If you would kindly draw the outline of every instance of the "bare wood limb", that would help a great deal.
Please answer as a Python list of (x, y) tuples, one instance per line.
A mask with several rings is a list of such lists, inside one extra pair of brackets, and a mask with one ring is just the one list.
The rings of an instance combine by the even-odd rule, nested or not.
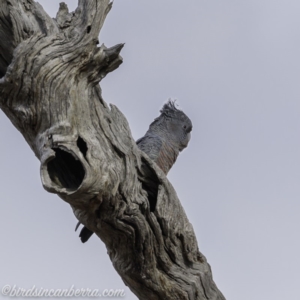
[[(78, 7), (74, 13), (69, 13), (67, 6), (62, 2), (56, 19), (52, 19), (45, 13), (40, 5), (31, 0), (5, 0), (0, 3), (0, 71), (3, 76), (0, 81), (0, 107), (23, 135), (35, 154), (41, 162), (41, 177), (44, 188), (48, 191), (56, 194), (70, 204), (78, 220), (97, 234), (106, 245), (111, 260), (115, 268), (123, 280), (140, 299), (225, 299), (213, 281), (210, 267), (205, 258), (199, 251), (195, 235), (192, 226), (189, 222), (174, 189), (163, 173), (147, 156), (138, 149), (132, 137), (128, 123), (123, 114), (114, 106), (108, 107), (102, 98), (99, 83), (108, 73), (116, 69), (122, 62), (120, 54), (123, 44), (108, 48), (103, 45), (98, 47), (98, 35), (111, 6), (108, 0), (79, 0)], [(146, 191), (142, 187), (143, 173), (142, 164), (148, 166), (157, 176), (159, 183), (159, 191), (155, 209), (151, 211)]]

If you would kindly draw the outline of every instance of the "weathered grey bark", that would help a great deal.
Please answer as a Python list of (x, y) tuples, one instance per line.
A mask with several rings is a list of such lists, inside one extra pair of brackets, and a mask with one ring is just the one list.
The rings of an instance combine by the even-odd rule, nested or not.
[[(203, 255), (199, 252), (194, 232), (178, 199), (175, 191), (161, 170), (143, 153), (138, 149), (132, 137), (127, 121), (121, 112), (114, 106), (108, 107), (101, 96), (100, 80), (120, 65), (123, 59), (119, 56), (122, 44), (109, 48), (103, 46), (97, 48), (99, 33), (105, 18), (111, 7), (109, 0), (79, 0), (78, 7), (74, 13), (69, 13), (66, 5), (62, 2), (56, 19), (52, 19), (45, 13), (39, 4), (31, 0), (1, 0), (0, 5), (0, 88), (0, 107), (23, 135), (41, 163), (41, 177), (44, 188), (48, 191), (58, 195), (71, 206), (78, 220), (96, 233), (106, 245), (111, 261), (127, 286), (141, 299), (225, 299), (214, 283), (209, 265)], [(147, 193), (143, 190), (141, 182), (143, 178), (142, 164), (146, 164), (156, 173), (159, 183), (159, 192), (154, 212), (150, 211)]]

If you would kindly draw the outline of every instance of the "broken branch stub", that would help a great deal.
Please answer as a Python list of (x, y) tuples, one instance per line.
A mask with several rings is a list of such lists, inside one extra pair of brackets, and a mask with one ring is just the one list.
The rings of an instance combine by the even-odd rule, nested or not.
[[(98, 47), (98, 35), (112, 4), (107, 0), (79, 0), (78, 7), (74, 13), (69, 13), (67, 6), (62, 2), (56, 19), (51, 19), (43, 10), (39, 4), (31, 0), (5, 0), (0, 3), (0, 77), (0, 107), (22, 134), (41, 163), (41, 177), (43, 186), (47, 191), (55, 193), (71, 205), (78, 220), (99, 236), (106, 245), (111, 261), (123, 280), (140, 299), (225, 299), (213, 281), (210, 268), (204, 256), (199, 252), (195, 235), (173, 188), (163, 173), (147, 156), (138, 149), (131, 135), (130, 129), (125, 117), (115, 106), (108, 107), (102, 98), (99, 83), (108, 73), (116, 69), (122, 62), (120, 54), (123, 44), (108, 48), (103, 45)], [(142, 187), (144, 163), (152, 170), (159, 185), (157, 200), (151, 211), (147, 193)]]

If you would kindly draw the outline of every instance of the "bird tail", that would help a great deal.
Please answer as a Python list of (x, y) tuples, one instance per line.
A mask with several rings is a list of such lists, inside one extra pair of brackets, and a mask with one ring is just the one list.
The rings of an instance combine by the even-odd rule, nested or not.
[[(79, 235), (80, 238), (82, 243), (84, 243), (89, 240), (89, 239), (93, 234), (93, 232), (86, 227), (84, 226), (81, 231)], [(76, 232), (81, 223), (79, 222), (78, 222), (75, 228), (75, 230)]]

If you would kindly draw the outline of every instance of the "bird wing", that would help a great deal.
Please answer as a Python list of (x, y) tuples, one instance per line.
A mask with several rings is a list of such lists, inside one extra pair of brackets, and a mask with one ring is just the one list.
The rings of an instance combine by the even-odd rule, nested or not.
[(146, 134), (145, 136), (137, 140), (136, 142), (139, 149), (146, 153), (151, 159), (152, 160), (155, 162), (157, 161), (159, 154), (163, 144), (161, 139), (158, 136), (150, 134)]

